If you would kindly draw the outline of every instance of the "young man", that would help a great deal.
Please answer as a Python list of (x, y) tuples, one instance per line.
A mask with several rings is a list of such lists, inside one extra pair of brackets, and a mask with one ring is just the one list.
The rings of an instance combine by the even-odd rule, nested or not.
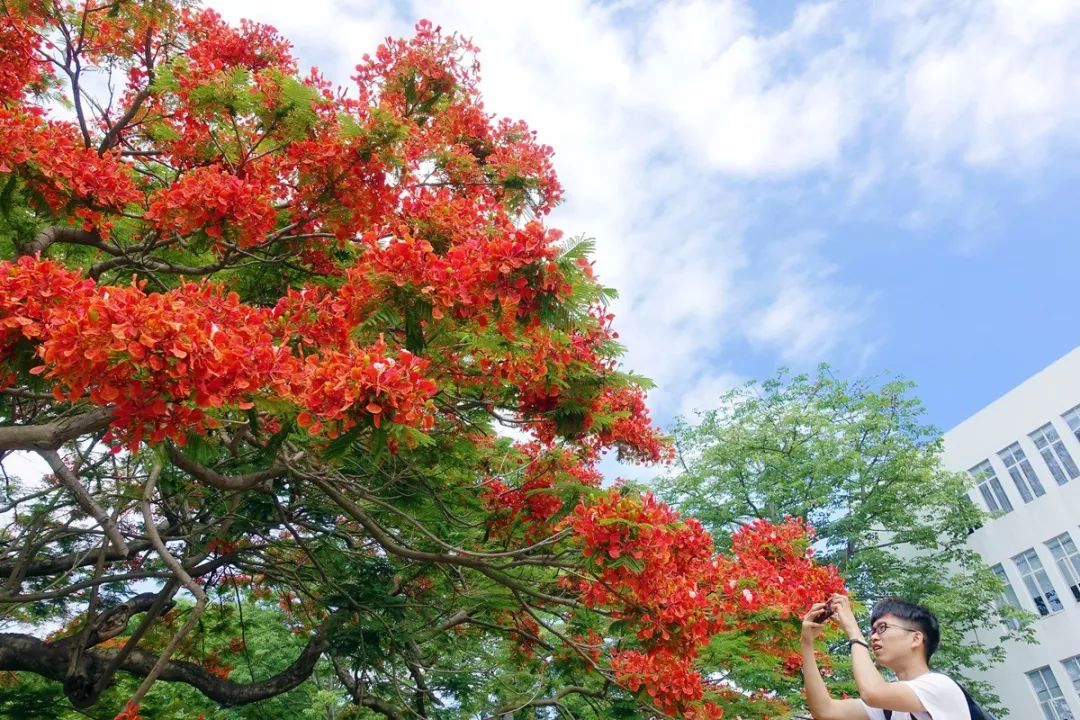
[[(928, 663), (940, 640), (939, 624), (935, 616), (924, 607), (895, 598), (882, 599), (872, 610), (870, 642), (862, 635), (846, 596), (834, 595), (829, 601), (815, 604), (803, 620), (801, 651), (808, 708), (814, 720), (886, 720), (886, 710), (891, 711), (891, 720), (971, 720), (965, 696), (959, 686), (947, 676), (930, 671)], [(847, 635), (855, 681), (859, 692), (859, 699), (832, 699), (822, 678), (814, 656), (814, 644), (830, 616)], [(898, 679), (893, 682), (886, 681), (875, 666), (871, 651), (879, 664), (891, 670)]]

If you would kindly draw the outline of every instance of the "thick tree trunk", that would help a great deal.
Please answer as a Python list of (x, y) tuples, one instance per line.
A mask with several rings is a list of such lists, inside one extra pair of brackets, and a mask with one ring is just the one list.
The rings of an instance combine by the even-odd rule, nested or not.
[[(95, 689), (97, 679), (117, 650), (84, 650), (73, 673), (67, 673), (71, 656), (75, 648), (68, 638), (48, 643), (31, 635), (0, 633), (0, 671), (17, 671), (30, 672), (63, 684), (65, 693), (76, 708), (90, 707), (97, 701), (100, 691)], [(158, 679), (191, 685), (208, 697), (224, 706), (235, 706), (259, 701), (282, 694), (298, 686), (310, 676), (326, 644), (321, 635), (315, 635), (294, 662), (276, 675), (261, 681), (244, 684), (221, 678), (191, 662), (171, 660)], [(120, 665), (120, 669), (139, 677), (146, 677), (158, 659), (156, 654), (135, 649)]]

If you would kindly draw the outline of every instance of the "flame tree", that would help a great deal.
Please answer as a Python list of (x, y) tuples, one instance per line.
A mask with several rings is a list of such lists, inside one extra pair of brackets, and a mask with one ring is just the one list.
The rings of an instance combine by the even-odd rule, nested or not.
[[(360, 60), (348, 89), (333, 88), (316, 70), (301, 74), (288, 42), (265, 24), (228, 25), (212, 11), (183, 2), (6, 0), (0, 20), (0, 344), (0, 451), (39, 455), (52, 473), (5, 483), (0, 506), (0, 612), (16, 632), (0, 633), (0, 667), (12, 684), (32, 677), (57, 684), (75, 708), (92, 707), (122, 679), (138, 682), (122, 715), (133, 718), (156, 679), (189, 686), (221, 707), (263, 702), (303, 684), (319, 666), (329, 669), (356, 712), (393, 717), (543, 713), (552, 707), (605, 718), (615, 707), (638, 716), (776, 716), (781, 699), (698, 672), (697, 653), (717, 637), (742, 638), (740, 651), (781, 668), (794, 644), (792, 615), (840, 585), (834, 570), (813, 563), (803, 525), (755, 523), (739, 531), (730, 554), (716, 555), (709, 534), (644, 493), (601, 487), (596, 462), (608, 450), (639, 463), (664, 461), (671, 453), (646, 413), (643, 380), (619, 368), (620, 348), (584, 241), (566, 241), (543, 220), (562, 195), (547, 148), (524, 123), (493, 118), (480, 103), (475, 49), (423, 21), (409, 40), (391, 40)], [(233, 603), (252, 605), (299, 641), (270, 673), (243, 672), (249, 637), (222, 639), (212, 629)], [(514, 425), (527, 440), (513, 442), (496, 431)]]

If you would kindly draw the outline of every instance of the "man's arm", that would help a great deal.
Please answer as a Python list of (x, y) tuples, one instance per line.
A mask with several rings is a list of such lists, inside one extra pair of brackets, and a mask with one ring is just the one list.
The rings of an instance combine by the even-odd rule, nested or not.
[(925, 708), (913, 689), (904, 683), (886, 681), (877, 668), (873, 660), (866, 640), (856, 622), (847, 597), (836, 595), (830, 601), (835, 613), (836, 620), (850, 640), (859, 641), (850, 644), (853, 675), (861, 700), (872, 707), (911, 713), (918, 712), (925, 712)]
[(820, 673), (816, 660), (814, 649), (815, 640), (820, 635), (823, 625), (815, 621), (826, 607), (828, 603), (820, 603), (813, 606), (803, 621), (803, 629), (801, 641), (802, 669), (808, 709), (814, 720), (868, 720), (868, 716), (860, 702), (853, 699), (833, 699)]
[(853, 674), (860, 698), (867, 704), (874, 707), (910, 713), (925, 712), (925, 708), (912, 688), (902, 682), (887, 682), (877, 669), (871, 657), (869, 649), (859, 644), (852, 644), (851, 649)]

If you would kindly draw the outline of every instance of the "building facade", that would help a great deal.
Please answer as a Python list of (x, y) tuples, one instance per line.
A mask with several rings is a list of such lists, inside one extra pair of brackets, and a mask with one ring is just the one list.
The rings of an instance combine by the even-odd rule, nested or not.
[(977, 505), (997, 514), (969, 536), (969, 543), (1008, 585), (1000, 601), (1037, 614), (1035, 644), (1009, 643), (1006, 662), (979, 677), (994, 685), (1003, 703), (1016, 719), (1074, 720), (1080, 717), (1080, 476), (1080, 348), (1075, 349), (945, 434), (944, 464), (951, 470), (970, 473), (977, 483), (970, 495)]

